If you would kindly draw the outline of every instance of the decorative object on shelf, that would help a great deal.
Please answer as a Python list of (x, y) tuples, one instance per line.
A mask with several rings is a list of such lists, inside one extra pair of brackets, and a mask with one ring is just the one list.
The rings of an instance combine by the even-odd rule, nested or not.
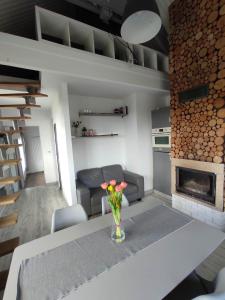
[(134, 44), (139, 44), (144, 43), (154, 38), (159, 32), (162, 24), (160, 16), (154, 11), (158, 12), (158, 8), (156, 4), (151, 1), (139, 0), (138, 2), (135, 0), (130, 0), (127, 4), (124, 14), (124, 21), (121, 28), (121, 35), (124, 41)]
[(80, 135), (79, 132), (79, 128), (82, 122), (80, 121), (73, 121), (72, 123), (71, 130), (72, 136), (79, 136)]
[(107, 192), (108, 198), (108, 202), (111, 209), (115, 224), (112, 227), (112, 231), (111, 236), (112, 240), (116, 242), (116, 243), (120, 243), (125, 240), (125, 233), (123, 227), (122, 229), (121, 214), (121, 209), (122, 197), (124, 189), (128, 186), (126, 182), (121, 182), (118, 186), (116, 180), (112, 179), (109, 183), (105, 183), (107, 182), (101, 184), (101, 188)]
[(83, 137), (87, 136), (87, 129), (88, 128), (84, 127), (82, 129), (82, 135)]

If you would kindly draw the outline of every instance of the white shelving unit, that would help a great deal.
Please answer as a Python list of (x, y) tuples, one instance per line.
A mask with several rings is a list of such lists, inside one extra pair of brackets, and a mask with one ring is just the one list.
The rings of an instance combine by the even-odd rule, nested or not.
[(129, 45), (135, 55), (133, 56), (130, 50), (126, 46), (126, 42), (120, 38), (106, 32), (83, 23), (58, 14), (36, 6), (36, 21), (37, 37), (39, 41), (55, 43), (70, 47), (75, 51), (85, 51), (107, 57), (110, 59), (115, 59), (147, 68), (157, 71), (168, 73), (168, 57), (165, 55), (159, 52), (141, 45)]

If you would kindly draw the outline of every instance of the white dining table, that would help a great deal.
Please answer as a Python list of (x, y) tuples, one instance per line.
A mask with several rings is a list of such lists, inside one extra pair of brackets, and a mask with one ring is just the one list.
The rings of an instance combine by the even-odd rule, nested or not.
[[(109, 270), (100, 274), (82, 285), (71, 294), (62, 298), (68, 300), (116, 300), (120, 299), (129, 300), (155, 300), (162, 299), (172, 290), (185, 278), (219, 246), (225, 238), (225, 234), (217, 229), (199, 221), (194, 219), (184, 226), (157, 241), (118, 264), (114, 266)], [(79, 224), (55, 233), (43, 237), (17, 247), (13, 255), (3, 300), (17, 300), (18, 277), (21, 263), (26, 259), (33, 257), (39, 254), (65, 244), (69, 242), (107, 227), (112, 224), (112, 216), (109, 214)], [(123, 210), (123, 217), (126, 219), (144, 212), (160, 204), (158, 201), (146, 201), (130, 206)]]

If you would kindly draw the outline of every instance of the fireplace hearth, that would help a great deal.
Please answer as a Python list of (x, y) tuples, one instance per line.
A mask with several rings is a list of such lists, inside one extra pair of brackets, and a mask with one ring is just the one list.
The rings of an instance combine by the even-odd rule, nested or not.
[(176, 167), (176, 191), (199, 199), (203, 201), (205, 201), (215, 206), (216, 177), (216, 174), (209, 172), (208, 172), (192, 169), (180, 167)]

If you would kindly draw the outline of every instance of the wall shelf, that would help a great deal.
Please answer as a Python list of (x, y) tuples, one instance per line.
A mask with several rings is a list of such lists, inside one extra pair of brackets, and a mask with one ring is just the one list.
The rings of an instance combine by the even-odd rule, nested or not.
[(94, 113), (79, 112), (79, 116), (104, 116), (102, 117), (106, 116), (110, 116), (123, 117), (127, 115), (127, 114), (111, 113), (96, 113), (92, 112)]
[[(36, 18), (37, 36), (39, 41), (48, 42), (64, 45), (76, 51), (77, 50), (84, 51), (106, 57), (110, 59), (116, 59), (133, 65), (137, 65), (157, 71), (168, 73), (168, 57), (162, 53), (141, 45), (135, 45), (129, 44), (130, 50), (126, 46), (126, 42), (119, 37), (86, 24), (64, 16), (36, 6)], [(134, 54), (135, 57), (132, 57), (131, 50)]]
[(90, 136), (77, 136), (79, 137), (75, 136), (73, 136), (71, 137), (76, 139), (77, 137), (78, 139), (81, 138), (90, 138), (105, 137), (114, 137), (119, 135), (120, 134), (116, 134), (112, 133), (113, 134), (102, 134)]

